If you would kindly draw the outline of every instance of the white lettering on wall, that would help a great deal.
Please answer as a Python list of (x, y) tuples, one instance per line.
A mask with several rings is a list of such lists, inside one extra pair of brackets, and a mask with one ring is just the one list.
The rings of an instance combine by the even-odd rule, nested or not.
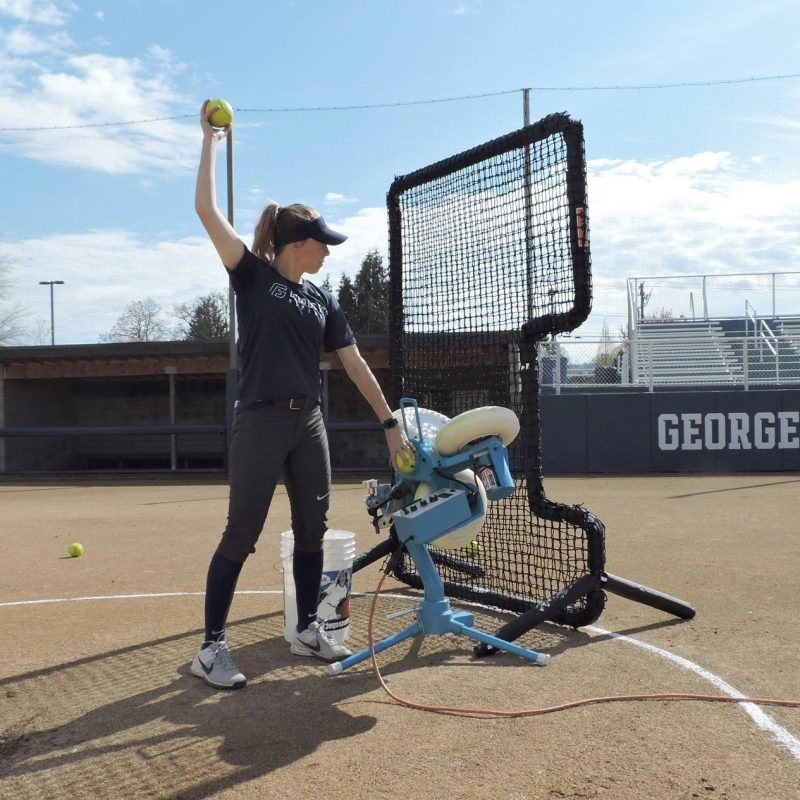
[(775, 432), (774, 428), (775, 416), (773, 412), (757, 412), (754, 417), (754, 427), (753, 434), (755, 447), (758, 449), (773, 449), (775, 446)]
[(678, 415), (674, 414), (661, 414), (658, 418), (658, 444), (660, 450), (677, 450), (680, 445), (680, 438), (676, 429), (679, 421)]
[(742, 449), (749, 450), (752, 446), (749, 438), (750, 424), (748, 414), (741, 412), (729, 413), (730, 430), (729, 449), (735, 450)]
[(705, 415), (704, 422), (704, 444), (706, 449), (711, 450), (720, 450), (725, 448), (726, 444), (726, 432), (725, 415), (721, 413), (710, 413)]
[(789, 411), (778, 413), (780, 428), (778, 449), (800, 449), (800, 411)]
[(683, 440), (681, 449), (688, 450), (702, 450), (702, 442), (701, 433), (703, 417), (701, 413), (688, 413), (682, 415), (683, 427)]
[(800, 449), (800, 411), (762, 411), (751, 414), (744, 412), (712, 412), (704, 414), (697, 412), (679, 414), (671, 413), (660, 414), (657, 419), (658, 449), (664, 451), (687, 450), (749, 450), (753, 448), (765, 450), (774, 449)]

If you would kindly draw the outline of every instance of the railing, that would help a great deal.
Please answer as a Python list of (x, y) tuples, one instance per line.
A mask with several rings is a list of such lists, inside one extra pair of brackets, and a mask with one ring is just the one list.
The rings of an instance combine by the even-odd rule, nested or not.
[(758, 321), (758, 315), (756, 310), (750, 302), (749, 300), (745, 300), (745, 336), (749, 335), (749, 326), (752, 321), (753, 327), (753, 335), (755, 339), (757, 333)]
[(669, 336), (641, 335), (630, 341), (591, 338), (565, 337), (540, 344), (538, 352), (540, 384), (544, 390), (559, 392), (579, 390), (583, 387), (624, 388), (643, 388), (649, 391), (664, 387), (720, 385), (748, 390), (755, 387), (800, 384), (800, 334), (778, 334), (761, 318), (756, 325), (755, 339), (751, 330), (737, 334), (711, 330), (704, 336), (683, 335), (679, 332)]
[[(760, 318), (757, 311), (750, 301), (745, 300), (745, 331), (746, 347), (749, 347), (750, 326), (752, 322), (752, 332), (753, 344), (758, 344), (759, 361), (764, 362), (764, 346), (768, 349), (773, 356), (776, 374), (778, 381), (780, 377), (780, 341), (765, 319)], [(792, 336), (786, 336), (787, 340), (790, 344), (794, 344)]]
[(697, 321), (738, 316), (740, 299), (743, 295), (763, 309), (770, 309), (765, 315), (772, 319), (794, 313), (800, 303), (800, 272), (787, 272), (676, 275), (637, 277), (627, 278), (628, 320), (629, 332), (644, 320), (668, 313), (673, 320)]
[(773, 332), (765, 320), (761, 319), (759, 325), (759, 356), (763, 362), (763, 348), (765, 343), (768, 348), (776, 359), (776, 365), (779, 365), (779, 341), (777, 337)]

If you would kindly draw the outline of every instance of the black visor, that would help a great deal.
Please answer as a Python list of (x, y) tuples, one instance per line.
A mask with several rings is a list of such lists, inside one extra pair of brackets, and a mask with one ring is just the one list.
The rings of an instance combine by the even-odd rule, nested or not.
[(277, 233), (275, 244), (278, 247), (311, 238), (328, 245), (337, 245), (347, 240), (346, 236), (330, 229), (321, 215), (311, 220), (305, 220), (286, 233)]

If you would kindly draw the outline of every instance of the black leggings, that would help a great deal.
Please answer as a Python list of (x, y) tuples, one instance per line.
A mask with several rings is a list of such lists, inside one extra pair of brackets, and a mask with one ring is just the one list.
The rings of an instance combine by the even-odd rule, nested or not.
[(330, 463), (327, 436), (322, 415), (318, 404), (297, 412), (274, 406), (238, 409), (235, 413), (230, 455), (230, 492), (227, 524), (218, 551), (230, 561), (241, 563), (253, 552), (264, 525), (276, 486), (282, 474), (289, 498), (295, 550), (306, 553), (321, 552), (330, 497)]
[(286, 408), (264, 407), (236, 410), (231, 448), (228, 524), (209, 566), (205, 603), (206, 640), (215, 640), (223, 634), (242, 564), (252, 552), (263, 528), (276, 485), (282, 472), (290, 501), (294, 546), (293, 569), (296, 591), (298, 630), (303, 630), (316, 616), (323, 563), (322, 542), (325, 533), (330, 490), (330, 467), (327, 437), (320, 409), (315, 405), (303, 411), (292, 411)]

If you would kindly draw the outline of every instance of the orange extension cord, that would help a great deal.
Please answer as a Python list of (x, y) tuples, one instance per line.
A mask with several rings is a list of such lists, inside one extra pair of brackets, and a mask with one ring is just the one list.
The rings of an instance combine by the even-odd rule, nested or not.
[(373, 624), (375, 611), (379, 594), (388, 573), (384, 572), (373, 595), (368, 622), (368, 638), (372, 664), (381, 687), (398, 704), (414, 709), (430, 712), (468, 716), (510, 718), (537, 716), (558, 712), (583, 706), (616, 702), (653, 701), (695, 701), (729, 703), (749, 703), (762, 706), (779, 706), (793, 708), (800, 708), (800, 701), (779, 700), (766, 698), (742, 698), (713, 695), (682, 693), (671, 693), (616, 695), (589, 698), (547, 707), (514, 711), (505, 711), (481, 708), (461, 708), (427, 705), (406, 700), (393, 693), (386, 684), (379, 668), (374, 647)]

